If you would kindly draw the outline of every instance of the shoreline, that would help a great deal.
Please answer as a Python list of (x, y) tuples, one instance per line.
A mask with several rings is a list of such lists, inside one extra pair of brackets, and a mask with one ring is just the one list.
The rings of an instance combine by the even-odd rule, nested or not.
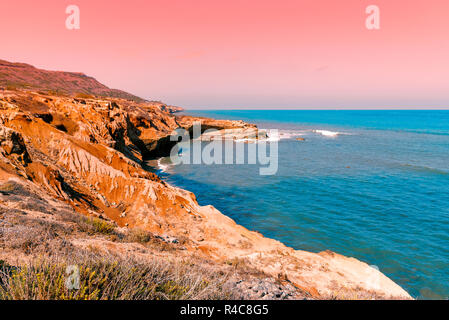
[[(168, 172), (167, 168), (171, 165), (164, 165), (160, 163), (165, 159), (167, 159), (167, 157), (161, 157), (161, 158), (156, 159), (153, 168), (157, 171), (154, 171), (158, 174), (162, 174), (167, 176), (169, 181), (169, 178), (172, 173)], [(331, 138), (335, 138), (337, 134), (348, 134), (350, 133), (342, 132), (337, 132), (335, 135), (333, 134), (328, 135), (327, 132), (323, 134), (320, 130), (307, 130), (307, 132), (317, 134), (321, 136)], [(343, 255), (325, 250), (324, 252), (328, 253), (333, 256), (335, 255), (336, 256), (343, 257)], [(180, 185), (174, 184), (171, 182), (166, 182), (168, 183), (172, 186), (178, 188), (184, 188), (184, 187)], [(322, 255), (324, 253), (322, 252), (318, 250), (319, 251), (310, 252), (318, 255)], [(286, 139), (292, 140), (295, 135), (291, 135)], [(164, 177), (160, 177), (165, 181), (168, 181)], [(302, 251), (301, 249), (293, 249), (295, 250)], [(225, 216), (229, 217), (228, 215), (224, 214)], [(258, 233), (263, 234), (257, 231), (255, 232)], [(351, 258), (349, 259), (353, 259), (355, 258)], [(277, 241), (279, 240), (274, 240)]]
[[(198, 256), (223, 266), (229, 263), (245, 264), (248, 269), (257, 270), (267, 277), (290, 283), (297, 289), (315, 299), (337, 298), (386, 299), (390, 298), (411, 299), (410, 295), (386, 276), (361, 261), (331, 252), (312, 253), (289, 248), (278, 241), (267, 238), (240, 225), (211, 206), (200, 206), (191, 192), (167, 184), (154, 174), (143, 169), (138, 164), (147, 153), (167, 152), (166, 138), (170, 131), (166, 125), (189, 127), (194, 119), (187, 117), (178, 118), (157, 108), (150, 110), (122, 100), (75, 99), (64, 97), (6, 91), (0, 98), (3, 116), (3, 138), (8, 144), (19, 144), (12, 149), (20, 154), (4, 152), (2, 175), (5, 184), (13, 177), (33, 190), (45, 190), (58, 203), (71, 206), (75, 212), (90, 217), (97, 217), (109, 221), (125, 232), (139, 228), (171, 243), (182, 243), (182, 255)], [(220, 128), (257, 129), (254, 125), (238, 121), (201, 119), (209, 127)], [(35, 111), (25, 98), (30, 96), (47, 110)], [(95, 245), (101, 251), (113, 248), (112, 242)], [(6, 196), (7, 206), (17, 206), (14, 199)], [(61, 120), (55, 116), (60, 113), (67, 113), (67, 117)], [(71, 239), (72, 245), (80, 245), (78, 239)], [(41, 119), (54, 119), (47, 122)], [(147, 117), (150, 111), (152, 118)], [(21, 138), (14, 140), (15, 135)]]
[[(399, 195), (409, 196), (413, 189), (403, 185), (401, 190), (395, 188), (391, 194), (378, 190), (369, 189), (375, 186), (401, 185), (403, 181), (412, 180), (418, 183), (423, 179), (430, 179), (430, 186), (424, 190), (432, 190), (442, 182), (447, 171), (434, 169), (441, 168), (436, 161), (422, 161), (416, 163), (406, 160), (406, 156), (394, 157), (395, 154), (374, 156), (371, 162), (362, 161), (359, 168), (360, 157), (368, 154), (364, 146), (359, 146), (359, 142), (374, 143), (367, 148), (378, 148), (377, 144), (390, 148), (396, 146), (389, 141), (398, 142), (411, 138), (410, 145), (417, 149), (421, 141), (426, 141), (429, 137), (393, 131), (389, 129), (361, 129), (352, 127), (328, 129), (345, 134), (335, 139), (314, 131), (325, 126), (311, 124), (307, 132), (305, 145), (300, 144), (296, 145), (293, 138), (284, 143), (283, 154), (288, 150), (297, 149), (295, 156), (301, 158), (300, 150), (307, 149), (309, 159), (313, 159), (312, 150), (341, 149), (345, 156), (343, 162), (332, 164), (331, 172), (338, 172), (338, 177), (316, 181), (323, 181), (323, 187), (311, 185), (314, 176), (307, 175), (309, 169), (318, 165), (303, 164), (298, 166), (306, 171), (299, 175), (303, 181), (298, 188), (312, 194), (319, 193), (324, 204), (305, 203), (307, 197), (296, 192), (292, 193), (301, 208), (296, 212), (292, 205), (287, 207), (293, 214), (281, 213), (281, 205), (269, 205), (267, 200), (260, 199), (260, 210), (253, 203), (258, 202), (257, 195), (251, 195), (253, 186), (268, 198), (275, 199), (284, 199), (275, 192), (265, 191), (256, 181), (264, 183), (263, 179), (249, 178), (253, 183), (250, 189), (240, 188), (227, 177), (234, 177), (234, 171), (246, 177), (245, 170), (217, 167), (217, 184), (209, 177), (216, 170), (201, 167), (189, 168), (185, 165), (180, 168), (172, 167), (167, 170), (177, 176), (173, 179), (167, 176), (166, 180), (177, 186), (195, 192), (202, 205), (209, 204), (215, 205), (225, 214), (244, 226), (287, 244), (297, 249), (305, 249), (315, 253), (330, 247), (333, 251), (377, 265), (415, 297), (428, 298), (443, 298), (448, 296), (443, 280), (443, 265), (430, 256), (427, 265), (434, 265), (436, 270), (427, 275), (428, 269), (424, 262), (419, 260), (412, 262), (416, 256), (430, 254), (421, 243), (427, 239), (435, 239), (435, 249), (431, 252), (440, 253), (441, 261), (445, 261), (445, 254), (441, 245), (444, 238), (437, 236), (421, 236), (417, 241), (415, 252), (410, 252), (398, 235), (403, 235), (403, 240), (422, 233), (411, 226), (408, 231), (397, 229), (397, 236), (391, 235), (386, 230), (400, 228), (402, 213), (410, 202), (393, 202)], [(364, 201), (358, 192), (341, 193), (337, 191), (335, 197), (346, 199), (344, 208), (339, 209), (332, 205), (338, 200), (332, 200), (324, 192), (324, 186), (331, 189), (334, 185), (339, 188), (360, 186), (360, 191), (371, 192), (376, 198)], [(330, 225), (326, 228), (322, 223), (327, 221), (332, 223), (327, 216), (336, 218), (337, 211), (344, 221), (353, 215), (355, 221), (347, 225), (356, 225), (361, 221), (366, 221), (365, 232), (348, 230), (345, 226), (340, 233)], [(380, 201), (392, 201), (384, 205), (392, 217), (400, 214), (394, 222), (378, 206)], [(376, 173), (388, 175), (385, 179), (373, 177), (364, 182), (365, 173)], [(354, 143), (357, 147), (355, 162), (344, 163), (353, 159), (347, 152), (353, 148)], [(312, 218), (321, 234), (315, 235), (307, 229), (314, 228)], [(229, 194), (233, 189), (237, 193), (228, 199), (222, 198), (221, 194)], [(345, 238), (345, 233), (349, 237), (359, 236), (350, 244)], [(271, 212), (277, 213), (272, 217), (268, 216), (270, 210), (262, 208), (266, 205), (270, 206)], [(285, 222), (285, 231), (277, 231), (277, 225), (281, 225)], [(313, 207), (321, 206), (321, 211), (313, 214)], [(359, 206), (357, 200), (367, 204), (366, 208)], [(440, 196), (430, 197), (436, 200), (441, 199), (440, 205), (444, 203)], [(209, 116), (217, 118), (222, 114), (218, 112)], [(249, 112), (243, 120), (250, 121), (251, 116)], [(265, 127), (275, 127), (279, 124), (275, 122)], [(424, 218), (410, 216), (411, 221)], [(212, 195), (201, 184), (210, 187)], [(382, 221), (387, 221), (386, 229), (382, 227)], [(382, 239), (378, 242), (372, 240), (368, 237)], [(380, 221), (375, 222), (377, 210)], [(237, 199), (248, 202), (248, 204), (239, 203)], [(300, 235), (292, 234), (297, 229)], [(318, 147), (324, 143), (329, 147)], [(437, 166), (423, 166), (433, 163)], [(274, 220), (273, 227), (268, 224)], [(287, 184), (292, 180), (284, 179)], [(326, 160), (320, 164), (326, 166)], [(317, 195), (314, 201), (320, 201)], [(437, 227), (439, 231), (446, 227)], [(443, 138), (435, 141), (444, 142)], [(248, 193), (241, 196), (242, 191)], [(262, 128), (264, 123), (258, 123)]]

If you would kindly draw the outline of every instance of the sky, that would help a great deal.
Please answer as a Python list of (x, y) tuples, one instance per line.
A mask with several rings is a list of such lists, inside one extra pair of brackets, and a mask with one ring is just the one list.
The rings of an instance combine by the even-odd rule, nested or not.
[[(84, 72), (110, 87), (124, 90), (142, 97), (192, 109), (210, 108), (217, 109), (231, 108), (308, 109), (328, 108), (333, 109), (449, 108), (449, 0), (443, 0), (226, 0), (118, 0), (114, 1), (98, 0), (0, 0), (0, 59), (16, 62), (25, 62), (43, 69)], [(80, 30), (66, 29), (66, 7), (75, 4), (80, 8)], [(365, 24), (368, 14), (364, 11), (371, 4), (380, 8), (380, 30), (368, 30)]]

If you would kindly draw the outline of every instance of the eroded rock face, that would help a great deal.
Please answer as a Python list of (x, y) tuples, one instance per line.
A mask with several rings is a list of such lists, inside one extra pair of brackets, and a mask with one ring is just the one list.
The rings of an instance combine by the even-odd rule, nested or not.
[(6, 156), (16, 154), (20, 157), (22, 163), (25, 164), (30, 162), (29, 156), (24, 142), (21, 134), (7, 127), (1, 126), (0, 129), (0, 145), (4, 152)]
[[(244, 228), (211, 206), (200, 206), (192, 193), (166, 184), (154, 174), (144, 169), (143, 163), (145, 159), (165, 152), (165, 141), (173, 129), (180, 127), (190, 129), (193, 122), (200, 121), (208, 128), (222, 129), (257, 130), (255, 126), (238, 121), (223, 121), (185, 117), (176, 117), (158, 107), (117, 99), (76, 99), (31, 93), (4, 91), (0, 96), (0, 179), (11, 178), (29, 180), (38, 188), (55, 199), (63, 202), (81, 214), (108, 218), (116, 222), (119, 227), (140, 227), (173, 242), (182, 238), (187, 251), (221, 263), (237, 262), (246, 264), (276, 279), (280, 279), (315, 298), (411, 298), (405, 291), (380, 272), (353, 258), (348, 258), (331, 252), (311, 253), (288, 248), (281, 243)], [(265, 289), (256, 286), (262, 296)]]
[(18, 132), (0, 124), (0, 157), (1, 161), (0, 165), (8, 169), (12, 170), (16, 173), (23, 176), (25, 175), (25, 168), (31, 161), (30, 157), (21, 134)]

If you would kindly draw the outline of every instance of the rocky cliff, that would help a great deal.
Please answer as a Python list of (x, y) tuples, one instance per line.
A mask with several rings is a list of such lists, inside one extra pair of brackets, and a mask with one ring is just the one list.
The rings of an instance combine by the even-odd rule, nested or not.
[[(145, 166), (145, 160), (167, 154), (172, 142), (167, 138), (172, 130), (181, 127), (189, 129), (194, 121), (202, 121), (204, 128), (248, 130), (258, 130), (255, 126), (239, 121), (220, 121), (202, 118), (176, 117), (167, 110), (155, 104), (114, 98), (94, 99), (84, 99), (17, 90), (2, 90), (0, 94), (0, 190), (8, 190), (0, 194), (0, 207), (7, 211), (20, 210), (30, 215), (40, 214), (52, 219), (47, 213), (69, 208), (80, 215), (101, 218), (114, 224), (121, 230), (141, 229), (166, 242), (182, 244), (182, 253), (173, 254), (200, 257), (216, 265), (240, 264), (249, 270), (255, 270), (267, 277), (291, 286), (311, 298), (411, 298), (406, 292), (383, 274), (363, 262), (331, 252), (312, 253), (288, 248), (281, 243), (238, 225), (234, 221), (211, 206), (200, 206), (192, 193), (167, 184)], [(7, 186), (12, 184), (18, 184), (43, 201), (44, 205), (26, 206), (24, 199), (14, 195), (14, 187), (9, 192)], [(125, 250), (110, 239), (97, 240), (88, 245), (95, 245), (97, 250)], [(73, 246), (86, 246), (86, 241), (72, 237), (70, 241)], [(7, 257), (8, 248), (4, 246), (3, 258)]]
[[(81, 249), (94, 254), (105, 253), (147, 260), (179, 261), (186, 266), (185, 258), (200, 261), (202, 270), (208, 270), (215, 274), (231, 274), (228, 285), (234, 298), (261, 298), (362, 299), (411, 298), (406, 292), (383, 274), (363, 262), (328, 251), (316, 253), (295, 250), (255, 232), (240, 226), (211, 206), (200, 206), (191, 192), (169, 185), (163, 181), (146, 165), (147, 160), (168, 155), (175, 142), (169, 140), (174, 129), (183, 128), (192, 133), (194, 122), (201, 122), (202, 133), (208, 129), (227, 130), (226, 139), (253, 139), (259, 134), (257, 126), (240, 121), (220, 120), (175, 115), (181, 108), (167, 105), (158, 101), (146, 101), (122, 91), (110, 89), (85, 74), (41, 70), (28, 65), (0, 60), (0, 267), (5, 262), (18, 263), (29, 260), (37, 254), (54, 255), (63, 252), (72, 256)], [(200, 138), (207, 140), (213, 138), (204, 133)], [(189, 261), (187, 270), (195, 271)]]

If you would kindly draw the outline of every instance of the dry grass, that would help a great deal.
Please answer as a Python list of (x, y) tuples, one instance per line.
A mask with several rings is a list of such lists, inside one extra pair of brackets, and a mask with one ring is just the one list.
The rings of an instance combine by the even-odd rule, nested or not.
[(133, 242), (137, 243), (144, 244), (144, 245), (149, 243), (154, 239), (153, 235), (149, 232), (139, 228), (134, 228), (129, 230), (125, 238), (124, 239), (125, 242)]
[(92, 94), (82, 93), (76, 93), (75, 96), (76, 98), (85, 99), (95, 99), (95, 96), (91, 95)]
[(138, 243), (148, 248), (154, 249), (160, 252), (173, 252), (177, 250), (187, 242), (183, 239), (179, 239), (178, 243), (172, 243), (165, 241), (161, 238), (156, 236), (150, 232), (149, 232), (137, 227), (137, 228), (128, 229), (126, 232), (117, 236), (118, 241), (125, 243)]
[(141, 262), (128, 258), (122, 258), (110, 256), (97, 256), (89, 255), (76, 258), (58, 257), (37, 259), (27, 264), (13, 267), (5, 263), (0, 263), (0, 300), (131, 300), (164, 299), (225, 299), (232, 298), (232, 294), (222, 289), (226, 280), (226, 276), (219, 276), (199, 267), (186, 266), (182, 263), (172, 263), (156, 259), (150, 262)]
[[(260, 293), (249, 289), (251, 283), (262, 283), (257, 279), (264, 279), (268, 276), (253, 271), (241, 260), (235, 259), (225, 264), (212, 262), (201, 256), (184, 254), (184, 245), (188, 244), (188, 238), (178, 238), (176, 243), (139, 228), (129, 229), (119, 228), (109, 220), (81, 215), (68, 206), (51, 207), (48, 201), (23, 186), (12, 182), (0, 185), (0, 299), (91, 299), (252, 299), (261, 297)], [(69, 266), (76, 266), (80, 276), (80, 289), (71, 289), (65, 284), (69, 276), (67, 272)], [(6, 207), (9, 202), (15, 205)], [(2, 258), (9, 263), (2, 262)]]
[(6, 89), (10, 91), (16, 91), (22, 89), (30, 88), (31, 86), (31, 85), (27, 83), (11, 82), (7, 82), (6, 85)]
[(4, 218), (0, 227), (0, 248), (7, 248), (20, 250), (25, 254), (52, 252), (56, 252), (67, 249), (68, 242), (64, 238), (73, 231), (70, 227), (50, 221), (42, 219), (29, 217), (20, 215), (20, 210), (17, 215), (11, 210)]
[[(84, 249), (73, 245), (70, 239), (79, 237), (88, 239), (99, 238), (108, 239), (115, 237), (121, 242), (136, 242), (152, 249), (157, 249), (165, 243), (142, 229), (135, 229), (125, 233), (109, 221), (98, 218), (86, 217), (70, 211), (58, 211), (51, 213), (32, 214), (20, 209), (7, 209), (0, 206), (0, 251), (2, 258), (8, 262), (0, 261), (0, 299), (27, 300), (50, 300), (69, 299), (73, 300), (126, 299), (220, 299), (235, 298), (229, 289), (224, 289), (223, 283), (227, 281), (229, 274), (222, 272), (216, 272), (205, 262), (198, 260), (185, 261), (181, 258), (169, 259), (157, 256), (140, 258)], [(69, 277), (67, 271), (69, 266), (75, 266), (79, 272), (79, 289), (69, 289), (66, 282)], [(21, 193), (14, 192), (14, 196), (30, 196), (23, 189)], [(11, 186), (3, 186), (6, 192), (10, 192)]]
[(77, 213), (73, 212), (62, 212), (58, 214), (60, 221), (65, 222), (69, 222), (74, 223), (76, 227), (79, 232), (87, 233), (89, 235), (106, 235), (110, 236), (113, 235), (117, 235), (116, 226), (113, 222), (98, 218), (94, 217), (87, 217)]
[(86, 232), (90, 235), (99, 234), (108, 235), (112, 235), (115, 231), (115, 226), (109, 222), (96, 218), (80, 216), (80, 221), (79, 219), (78, 225), (80, 228), (82, 232)]

